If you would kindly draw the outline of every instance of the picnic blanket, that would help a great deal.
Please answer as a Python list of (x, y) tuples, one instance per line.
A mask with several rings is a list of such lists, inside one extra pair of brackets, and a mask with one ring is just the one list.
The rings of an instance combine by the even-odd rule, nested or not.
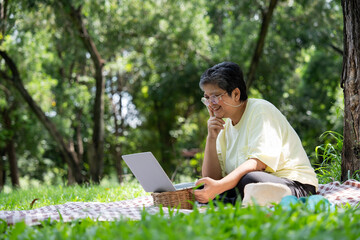
[[(41, 222), (49, 219), (57, 221), (69, 222), (78, 219), (90, 218), (99, 221), (110, 221), (123, 219), (140, 220), (144, 209), (148, 214), (155, 214), (159, 212), (160, 208), (153, 205), (153, 200), (151, 196), (145, 196), (134, 199), (114, 202), (103, 203), (97, 202), (69, 202), (64, 204), (47, 206), (31, 210), (9, 211), (0, 211), (0, 220), (6, 221), (10, 225), (14, 224), (18, 222), (24, 221), (26, 225), (39, 225)], [(186, 214), (192, 212), (192, 210), (184, 209), (174, 210), (177, 214), (180, 212)], [(166, 208), (162, 208), (165, 216), (169, 214), (169, 210)]]
[(332, 203), (336, 205), (342, 205), (349, 204), (354, 207), (355, 207), (359, 206), (360, 200), (360, 182), (359, 182), (355, 180), (348, 180), (341, 184), (341, 183), (337, 181), (326, 184), (319, 185), (319, 188), (317, 194), (322, 196), (329, 200)]
[[(91, 202), (69, 202), (64, 204), (48, 206), (32, 210), (10, 211), (0, 211), (0, 219), (7, 222), (9, 224), (14, 224), (23, 221), (28, 225), (36, 225), (41, 224), (41, 222), (49, 219), (59, 221), (68, 222), (77, 219), (83, 219), (88, 217), (94, 220), (101, 221), (110, 221), (124, 219), (140, 220), (143, 209), (150, 214), (155, 214), (159, 212), (159, 207), (155, 207), (151, 196), (146, 196), (128, 200), (107, 203)], [(357, 206), (360, 202), (360, 182), (353, 180), (348, 180), (342, 184), (338, 182), (333, 182), (326, 184), (320, 185), (317, 193), (327, 199), (332, 203), (336, 205), (350, 204), (352, 206)], [(192, 212), (192, 210), (181, 209), (175, 210), (175, 212), (187, 214)], [(163, 208), (165, 216), (169, 213), (168, 208)]]

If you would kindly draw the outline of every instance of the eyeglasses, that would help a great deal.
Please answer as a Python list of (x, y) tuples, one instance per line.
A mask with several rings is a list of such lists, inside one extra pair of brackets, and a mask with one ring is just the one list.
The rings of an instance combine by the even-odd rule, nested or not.
[(210, 104), (210, 102), (213, 104), (218, 104), (220, 100), (222, 100), (221, 96), (222, 98), (222, 96), (227, 93), (225, 92), (219, 95), (213, 95), (208, 98), (204, 97), (201, 98), (202, 103), (207, 106), (211, 105)]

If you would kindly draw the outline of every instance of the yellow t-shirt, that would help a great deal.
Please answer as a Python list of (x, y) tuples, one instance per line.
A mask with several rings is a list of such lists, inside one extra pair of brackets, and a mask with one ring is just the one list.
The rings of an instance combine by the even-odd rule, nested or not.
[(273, 105), (267, 101), (259, 99), (248, 99), (247, 105), (244, 113), (240, 121), (234, 127), (230, 119), (226, 119), (224, 128), (219, 134), (217, 140), (217, 151), (223, 176), (228, 174), (248, 159), (254, 158), (258, 159), (268, 166), (265, 171), (279, 177), (297, 181), (304, 184), (310, 184), (318, 188), (318, 182), (316, 175), (304, 150), (300, 139), (297, 134), (279, 110)]

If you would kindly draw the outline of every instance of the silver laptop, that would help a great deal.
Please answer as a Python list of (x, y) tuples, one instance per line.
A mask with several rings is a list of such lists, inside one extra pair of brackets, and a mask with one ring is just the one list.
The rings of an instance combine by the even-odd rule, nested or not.
[(173, 185), (169, 178), (157, 160), (151, 152), (145, 152), (133, 154), (125, 155), (121, 156), (142, 186), (146, 192), (161, 192), (174, 191), (194, 187), (196, 183), (182, 183)]

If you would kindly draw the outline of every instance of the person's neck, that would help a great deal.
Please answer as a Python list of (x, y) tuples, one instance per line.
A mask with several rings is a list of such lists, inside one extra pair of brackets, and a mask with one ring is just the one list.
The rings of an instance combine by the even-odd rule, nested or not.
[(238, 111), (235, 112), (233, 116), (233, 117), (229, 118), (232, 120), (232, 125), (234, 126), (239, 123), (245, 111), (247, 103), (247, 101), (246, 99), (240, 107), (239, 107)]

